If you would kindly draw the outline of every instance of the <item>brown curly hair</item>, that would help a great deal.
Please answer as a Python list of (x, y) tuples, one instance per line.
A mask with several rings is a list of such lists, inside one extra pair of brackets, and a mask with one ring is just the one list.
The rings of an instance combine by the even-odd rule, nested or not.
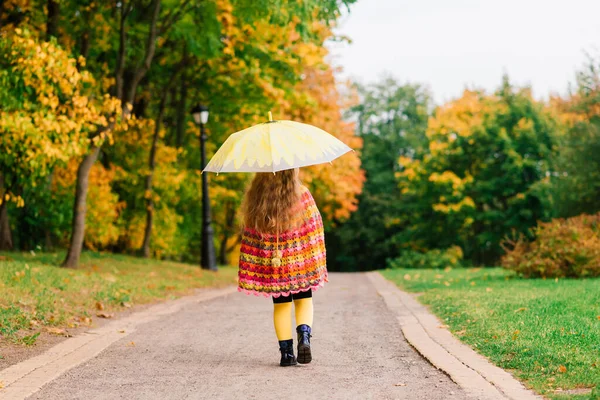
[(297, 214), (301, 196), (302, 185), (299, 179), (299, 169), (292, 169), (271, 173), (257, 173), (246, 192), (242, 207), (244, 225), (248, 228), (254, 229), (261, 233), (272, 234), (285, 231), (294, 228), (297, 223)]

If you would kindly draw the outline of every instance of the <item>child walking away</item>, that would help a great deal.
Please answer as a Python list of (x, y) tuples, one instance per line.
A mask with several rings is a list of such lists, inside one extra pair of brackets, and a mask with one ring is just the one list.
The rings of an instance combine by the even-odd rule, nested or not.
[[(301, 185), (299, 178), (299, 170), (295, 168), (277, 172), (257, 173), (254, 178), (245, 196), (243, 207), (243, 218), (244, 224), (239, 264), (239, 291), (272, 297), (274, 305), (273, 320), (281, 354), (280, 366), (287, 366), (310, 363), (312, 359), (311, 346), (310, 342), (313, 323), (313, 306), (312, 297), (313, 291), (327, 283), (326, 257), (322, 219), (311, 194), (307, 188)], [(298, 359), (294, 355), (292, 319), (292, 301), (295, 309)]]

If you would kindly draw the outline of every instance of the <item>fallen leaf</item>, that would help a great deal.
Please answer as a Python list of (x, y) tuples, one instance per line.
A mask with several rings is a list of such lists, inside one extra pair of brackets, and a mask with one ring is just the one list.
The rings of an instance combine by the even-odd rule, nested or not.
[(599, 316), (598, 314), (597, 319), (600, 320), (600, 315)]
[(439, 325), (438, 328), (442, 329), (446, 329), (450, 326), (444, 324), (443, 325)]
[(103, 303), (101, 302), (96, 302), (96, 309), (99, 310), (104, 310), (104, 308), (105, 308)]
[(449, 287), (450, 285), (450, 283), (446, 281), (444, 283), (445, 286)]
[(126, 308), (130, 308), (133, 306), (130, 303), (126, 302), (122, 302), (121, 305)]
[(127, 331), (123, 330), (119, 330), (118, 333), (124, 333)]
[(411, 280), (411, 276), (409, 274), (405, 274), (403, 278), (405, 279), (403, 280)]
[(4, 388), (4, 384), (1, 380), (0, 383), (0, 389)]
[(457, 335), (460, 335), (461, 336), (465, 334), (466, 332), (466, 330), (464, 329), (459, 331), (453, 332)]
[(393, 386), (395, 386), (399, 387), (403, 386), (407, 386), (407, 384), (405, 383), (398, 383)]
[(527, 309), (526, 307), (522, 307), (513, 311), (516, 313), (526, 311)]
[(65, 330), (60, 328), (53, 327), (50, 327), (46, 328), (46, 330), (48, 333), (57, 335), (61, 335), (65, 334)]
[(471, 281), (470, 284), (471, 286), (475, 286), (476, 284), (476, 282), (475, 281)]
[(135, 342), (132, 341), (128, 343), (127, 346), (130, 347), (135, 347), (135, 345), (136, 347)]
[(107, 319), (115, 317), (113, 316), (115, 315), (111, 313), (107, 313), (101, 312), (102, 313), (97, 313), (96, 316), (101, 318), (105, 318)]
[(567, 368), (563, 365), (560, 365), (558, 369), (558, 372), (562, 373), (566, 373), (567, 372)]
[(486, 292), (491, 292), (494, 290), (492, 288), (488, 287), (486, 288)]
[(440, 274), (437, 274), (433, 277), (436, 279), (442, 279), (444, 276)]

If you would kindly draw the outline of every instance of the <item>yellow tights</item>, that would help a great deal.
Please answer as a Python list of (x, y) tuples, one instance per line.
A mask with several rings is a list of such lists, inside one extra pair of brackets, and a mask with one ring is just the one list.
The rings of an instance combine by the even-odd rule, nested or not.
[[(291, 302), (279, 303), (275, 303), (273, 317), (276, 334), (279, 341), (293, 339), (291, 311), (292, 313), (292, 302)], [(305, 324), (312, 327), (313, 321), (313, 305), (312, 298), (304, 298), (302, 299), (297, 299), (293, 301), (295, 308), (296, 324), (299, 325)]]

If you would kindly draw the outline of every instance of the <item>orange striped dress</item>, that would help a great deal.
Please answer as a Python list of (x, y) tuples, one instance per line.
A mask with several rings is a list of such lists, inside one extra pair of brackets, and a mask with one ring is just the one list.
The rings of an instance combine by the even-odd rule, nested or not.
[[(303, 192), (301, 198), (301, 211), (297, 216), (303, 220), (298, 228), (280, 233), (278, 242), (275, 234), (263, 234), (255, 230), (247, 228), (243, 230), (238, 272), (239, 284), (238, 290), (250, 294), (278, 297), (316, 289), (324, 285), (328, 280), (326, 264), (326, 253), (322, 218), (311, 194), (308, 189), (303, 187)], [(277, 241), (281, 261), (279, 266), (272, 261), (277, 255)]]

